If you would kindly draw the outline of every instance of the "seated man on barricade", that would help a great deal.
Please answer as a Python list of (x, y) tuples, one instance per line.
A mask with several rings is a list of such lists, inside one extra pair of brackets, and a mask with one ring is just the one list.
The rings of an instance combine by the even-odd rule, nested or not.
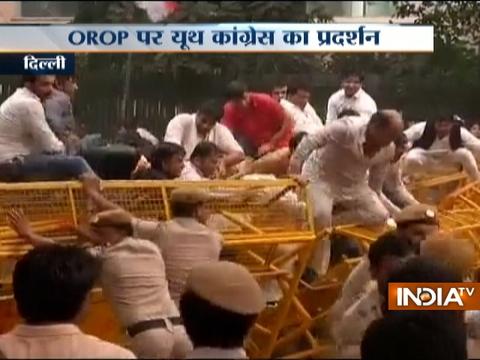
[(255, 158), (260, 157), (270, 152), (287, 147), (292, 134), (293, 122), (291, 118), (277, 101), (267, 94), (248, 92), (246, 85), (237, 81), (228, 84), (227, 93), (228, 102), (224, 105), (224, 114), (223, 123), (233, 134), (242, 147), (246, 155)]
[[(393, 160), (395, 149), (393, 142), (402, 132), (403, 124), (399, 113), (393, 110), (381, 110), (367, 120), (359, 117), (346, 117), (334, 121), (318, 132), (304, 138), (291, 158), (290, 169), (291, 174), (300, 174), (310, 182), (307, 189), (312, 201), (315, 224), (317, 233), (332, 226), (332, 212), (334, 204), (348, 202), (348, 211), (343, 211), (334, 218), (335, 223), (340, 224), (358, 223), (367, 226), (377, 226), (385, 224), (389, 216), (388, 210), (384, 207), (379, 198), (388, 164)], [(317, 243), (310, 265), (309, 272), (312, 278), (325, 274), (328, 268), (330, 251), (329, 241), (322, 241)]]
[(226, 169), (239, 163), (244, 160), (245, 156), (242, 148), (235, 139), (229, 129), (218, 122), (223, 118), (223, 106), (215, 101), (208, 101), (201, 105), (196, 114), (180, 114), (174, 117), (169, 123), (166, 130), (164, 141), (178, 144), (184, 147), (187, 157), (189, 158), (198, 144), (205, 141), (214, 143), (223, 154), (222, 167)]
[(210, 212), (207, 206), (210, 197), (207, 192), (193, 188), (177, 189), (173, 190), (170, 196), (171, 212), (174, 219), (166, 221), (147, 221), (136, 218), (131, 214), (120, 208), (115, 204), (109, 201), (98, 192), (96, 187), (87, 185), (87, 193), (99, 210), (113, 210), (104, 216), (114, 225), (132, 225), (134, 231), (133, 236), (137, 238), (149, 240), (158, 246), (164, 259), (166, 268), (166, 274), (172, 299), (178, 304), (179, 299), (183, 291), (188, 273), (193, 266), (202, 262), (218, 260), (223, 244), (223, 236), (205, 225), (210, 217)]
[(94, 173), (87, 162), (82, 157), (65, 155), (65, 146), (55, 135), (47, 123), (42, 103), (52, 92), (55, 76), (44, 75), (42, 76), (24, 76), (23, 81), (23, 87), (16, 90), (0, 107), (0, 180), (8, 182), (68, 180)]
[(164, 142), (157, 146), (148, 159), (144, 156), (141, 157), (132, 174), (132, 179), (137, 180), (172, 180), (180, 177), (185, 166), (184, 160), (185, 156), (185, 150), (179, 144)]
[(185, 166), (180, 177), (181, 180), (194, 181), (210, 180), (217, 177), (222, 154), (219, 148), (214, 143), (205, 141), (198, 144), (193, 151), (188, 161), (186, 161)]
[(244, 349), (246, 339), (258, 316), (266, 306), (260, 289), (255, 279), (246, 268), (238, 264), (224, 261), (207, 263), (193, 267), (188, 276), (185, 291), (180, 300), (180, 309), (186, 330), (193, 343), (194, 349), (186, 358), (191, 359), (248, 359)]
[(411, 150), (408, 152), (403, 160), (403, 170), (406, 175), (411, 175), (419, 173), (435, 173), (463, 169), (467, 174), (470, 179), (475, 181), (480, 179), (480, 174), (478, 168), (476, 159), (480, 158), (480, 140), (474, 136), (466, 129), (462, 125), (456, 116), (447, 117), (445, 116), (440, 116), (431, 121), (424, 122), (416, 124), (405, 130), (405, 134), (410, 142), (413, 144)]
[[(439, 231), (438, 215), (436, 209), (432, 206), (421, 204), (409, 206), (401, 210), (401, 212), (394, 217), (396, 228), (396, 232), (403, 238), (412, 242), (418, 254), (420, 251), (420, 243)], [(368, 284), (371, 280), (371, 275), (369, 271), (370, 265), (368, 257), (364, 257), (361, 261), (352, 271), (344, 283), (340, 296), (330, 310), (329, 321), (333, 322), (338, 321), (348, 308), (365, 293)]]
[[(89, 294), (93, 288), (100, 272), (100, 264), (86, 250), (73, 246), (51, 245), (36, 248), (30, 251), (17, 261), (13, 275), (13, 292), (18, 312), (24, 323), (16, 325), (11, 331), (0, 336), (0, 353), (3, 358), (18, 359), (49, 358), (80, 359), (92, 358), (129, 359), (135, 358), (132, 352), (118, 346), (82, 332), (78, 326), (88, 310)], [(25, 235), (22, 227), (20, 235)]]

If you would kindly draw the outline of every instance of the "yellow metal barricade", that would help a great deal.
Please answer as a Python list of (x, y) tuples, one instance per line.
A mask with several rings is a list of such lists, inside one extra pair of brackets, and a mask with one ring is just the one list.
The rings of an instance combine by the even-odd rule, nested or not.
[(454, 192), (468, 183), (468, 178), (464, 172), (454, 172), (450, 174), (434, 176), (425, 176), (416, 179), (410, 183), (407, 187), (419, 202), (435, 205), (439, 204), (445, 197)]
[[(274, 309), (267, 309), (260, 317), (247, 343), (249, 355), (256, 358), (268, 358), (275, 351), (280, 335), (284, 331), (294, 304), (298, 302), (298, 285), (309, 258), (315, 237), (311, 212), (303, 190), (292, 180), (253, 181), (236, 180), (193, 182), (159, 181), (107, 181), (102, 183), (103, 193), (110, 200), (141, 218), (156, 220), (171, 220), (169, 193), (174, 188), (199, 187), (209, 192), (213, 199), (208, 205), (214, 212), (210, 225), (222, 231), (225, 241), (222, 257), (246, 265), (262, 286), (269, 282), (275, 282), (281, 290), (281, 300)], [(4, 267), (4, 277), (8, 278), (15, 258), (20, 256), (30, 249), (8, 226), (6, 215), (11, 208), (22, 208), (38, 233), (61, 242), (76, 242), (75, 228), (79, 224), (86, 221), (90, 215), (88, 202), (80, 184), (76, 182), (56, 182), (52, 183), (0, 184), (0, 258)]]

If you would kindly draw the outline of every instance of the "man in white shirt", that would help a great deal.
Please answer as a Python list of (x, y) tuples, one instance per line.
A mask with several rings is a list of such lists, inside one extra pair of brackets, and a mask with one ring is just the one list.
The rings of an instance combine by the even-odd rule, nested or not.
[(346, 75), (342, 83), (342, 88), (336, 92), (329, 98), (327, 108), (327, 114), (326, 123), (328, 123), (339, 118), (339, 114), (344, 110), (349, 109), (357, 111), (362, 117), (369, 118), (378, 110), (375, 101), (362, 88), (363, 76), (357, 73), (353, 72)]
[[(383, 206), (379, 198), (384, 177), (390, 161), (394, 158), (394, 146), (393, 142), (403, 130), (403, 125), (400, 114), (393, 110), (382, 110), (375, 114), (368, 120), (357, 117), (345, 117), (328, 125), (323, 129), (312, 135), (305, 137), (297, 148), (291, 159), (290, 166), (290, 172), (297, 175), (302, 171), (302, 176), (311, 182), (308, 186), (309, 195), (312, 199), (315, 224), (317, 232), (332, 226), (332, 210), (335, 203), (349, 204), (348, 209), (335, 217), (335, 223), (359, 223), (366, 226), (376, 226), (384, 224), (389, 216), (387, 209)], [(312, 269), (318, 274), (324, 274), (328, 267), (330, 252), (330, 243), (326, 240), (317, 246), (311, 265)]]
[(15, 326), (12, 330), (0, 336), (0, 352), (7, 358), (46, 358), (85, 359), (90, 358), (131, 359), (136, 358), (132, 352), (119, 346), (102, 340), (93, 336), (83, 333), (77, 325), (82, 319), (88, 308), (89, 294), (98, 278), (100, 267), (95, 258), (84, 249), (79, 247), (59, 245), (53, 245), (41, 246), (30, 251), (17, 262), (13, 275), (13, 290), (17, 309), (24, 322)]
[(405, 135), (413, 145), (412, 149), (407, 153), (403, 161), (403, 167), (404, 173), (409, 175), (417, 173), (450, 171), (456, 168), (462, 167), (471, 180), (480, 180), (480, 175), (476, 160), (480, 158), (480, 141), (452, 117), (439, 117), (434, 121), (415, 124), (405, 131)]
[(282, 99), (280, 103), (285, 110), (289, 113), (294, 122), (294, 134), (301, 132), (305, 132), (309, 134), (312, 134), (323, 128), (323, 124), (316, 112), (309, 102), (311, 92), (309, 87), (306, 83), (298, 82), (297, 83), (289, 84), (287, 92), (287, 99)]
[(196, 114), (180, 114), (174, 117), (169, 123), (166, 130), (164, 141), (169, 142), (176, 143), (184, 147), (189, 158), (196, 147), (201, 141), (208, 141), (213, 143), (224, 153), (223, 166), (228, 167), (238, 164), (245, 159), (244, 151), (238, 143), (228, 128), (218, 122), (223, 118), (223, 106), (214, 101), (209, 101), (202, 104)]
[(64, 155), (65, 149), (64, 145), (55, 135), (47, 123), (42, 102), (49, 97), (52, 92), (55, 76), (45, 75), (41, 76), (24, 76), (24, 87), (17, 89), (0, 107), (0, 173), (2, 181), (67, 180), (94, 173), (82, 157)]
[(215, 143), (205, 141), (198, 144), (191, 155), (189, 161), (187, 161), (180, 177), (181, 180), (194, 181), (209, 180), (215, 178), (221, 158), (221, 153)]

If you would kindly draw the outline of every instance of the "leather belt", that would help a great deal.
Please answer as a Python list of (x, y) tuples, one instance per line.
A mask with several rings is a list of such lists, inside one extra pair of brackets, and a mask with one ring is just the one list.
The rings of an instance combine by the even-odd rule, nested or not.
[(161, 319), (157, 319), (142, 321), (130, 326), (126, 330), (128, 335), (132, 338), (141, 333), (148, 330), (160, 328), (168, 328), (168, 324), (167, 321), (169, 321), (173, 326), (178, 325), (183, 325), (183, 320), (179, 317), (171, 317), (173, 318)]

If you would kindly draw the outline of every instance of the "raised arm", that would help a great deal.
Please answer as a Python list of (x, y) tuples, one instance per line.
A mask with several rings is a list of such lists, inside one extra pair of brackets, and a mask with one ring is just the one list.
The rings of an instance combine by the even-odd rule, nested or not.
[(326, 145), (329, 139), (332, 138), (341, 142), (348, 138), (348, 129), (345, 123), (341, 121), (336, 121), (319, 130), (314, 134), (308, 135), (304, 137), (291, 157), (289, 171), (290, 174), (300, 174), (303, 163), (304, 163), (313, 151)]
[(426, 124), (426, 122), (421, 122), (411, 126), (411, 127), (405, 130), (404, 133), (410, 143), (414, 143), (412, 142), (419, 140), (422, 135), (424, 131)]
[(44, 246), (55, 244), (54, 240), (44, 237), (36, 233), (31, 226), (27, 218), (22, 211), (17, 209), (12, 209), (7, 215), (8, 221), (11, 228), (23, 239), (35, 247)]

